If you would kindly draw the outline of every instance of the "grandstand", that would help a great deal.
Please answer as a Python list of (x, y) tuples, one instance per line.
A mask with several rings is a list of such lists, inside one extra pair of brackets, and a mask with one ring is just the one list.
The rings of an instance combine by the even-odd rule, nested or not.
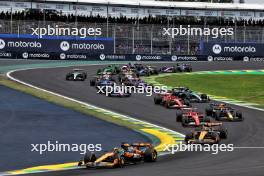
[[(222, 42), (232, 42), (243, 43), (247, 42), (260, 43), (264, 43), (264, 6), (257, 5), (216, 3), (192, 2), (168, 2), (146, 1), (119, 1), (113, 0), (109, 1), (101, 0), (50, 0), (40, 1), (35, 2), (28, 1), (4, 1), (0, 2), (0, 33), (8, 34), (31, 34), (31, 28), (51, 26), (68, 27), (75, 27), (79, 28), (86, 27), (102, 28), (102, 37), (114, 38), (114, 54), (167, 54), (196, 55), (200, 53), (199, 51), (201, 42), (209, 42), (213, 41)], [(190, 25), (194, 27), (205, 28), (211, 28), (230, 27), (234, 28), (234, 35), (215, 38), (212, 36), (195, 36), (189, 35), (172, 37), (162, 35), (163, 28), (178, 28), (180, 25), (185, 26)]]

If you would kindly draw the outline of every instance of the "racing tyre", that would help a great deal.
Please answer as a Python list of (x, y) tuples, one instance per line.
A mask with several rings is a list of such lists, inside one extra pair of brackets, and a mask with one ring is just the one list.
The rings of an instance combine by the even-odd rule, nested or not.
[(221, 119), (221, 112), (220, 111), (216, 111), (214, 115), (215, 119), (218, 121), (222, 120)]
[(205, 109), (206, 115), (207, 116), (212, 116), (213, 110), (214, 109), (210, 106), (209, 106)]
[(122, 156), (118, 159), (118, 163), (116, 167), (119, 168), (120, 168), (124, 167), (125, 163), (125, 160), (123, 156)]
[(184, 117), (183, 119), (182, 117), (182, 125), (183, 127), (187, 127), (189, 123), (189, 121), (188, 117)]
[(184, 99), (184, 104), (189, 107), (191, 107), (191, 104), (189, 100), (188, 99)]
[(236, 112), (236, 117), (237, 117), (239, 121), (243, 121), (244, 119), (241, 112), (239, 111)]
[(156, 104), (160, 104), (162, 101), (162, 97), (158, 96), (155, 96), (154, 99), (154, 103)]
[(226, 139), (228, 134), (227, 129), (226, 129), (222, 127), (219, 129), (220, 134), (219, 135), (221, 139)]
[(208, 101), (208, 96), (205, 94), (201, 94), (201, 97), (202, 101), (205, 101), (203, 102)]
[(215, 133), (213, 134), (212, 135), (212, 139), (214, 139), (216, 141), (211, 144), (219, 144), (220, 142), (220, 135), (219, 135)]
[(97, 74), (101, 73), (102, 71), (103, 70), (99, 69), (97, 70)]
[(67, 76), (66, 79), (68, 81), (72, 81), (73, 80), (73, 76)]
[(144, 161), (147, 162), (155, 162), (157, 159), (157, 151), (153, 149), (149, 148), (145, 150), (144, 155)]
[(186, 133), (185, 139), (185, 143), (188, 144), (189, 142), (189, 140), (193, 139), (193, 133), (188, 133), (187, 135)]
[(95, 80), (93, 79), (91, 80), (90, 81), (90, 86), (95, 86)]
[(84, 158), (83, 162), (84, 160), (84, 164), (89, 163), (87, 162), (92, 162), (96, 161), (97, 158), (96, 157), (94, 153), (88, 152), (86, 154), (85, 152)]
[(181, 110), (177, 109), (176, 112), (176, 122), (181, 122), (182, 120), (182, 118), (183, 114)]

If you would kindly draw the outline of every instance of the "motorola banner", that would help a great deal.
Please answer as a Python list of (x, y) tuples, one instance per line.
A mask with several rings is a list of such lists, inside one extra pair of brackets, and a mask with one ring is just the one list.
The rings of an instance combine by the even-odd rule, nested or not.
[(107, 53), (113, 53), (114, 49), (114, 46), (112, 38), (95, 38), (77, 39), (53, 37), (45, 38), (38, 39), (33, 37), (29, 38), (24, 37), (16, 38), (12, 38), (0, 35), (0, 52), (4, 51), (13, 52), (37, 52), (34, 54), (40, 55), (44, 54), (55, 53), (67, 53), (71, 54), (80, 53), (88, 53), (92, 55), (94, 54)]
[(201, 47), (202, 51), (201, 55), (216, 56), (226, 57), (245, 56), (264, 56), (263, 47), (264, 49), (264, 44), (250, 43), (214, 43), (208, 42), (210, 43), (202, 43)]

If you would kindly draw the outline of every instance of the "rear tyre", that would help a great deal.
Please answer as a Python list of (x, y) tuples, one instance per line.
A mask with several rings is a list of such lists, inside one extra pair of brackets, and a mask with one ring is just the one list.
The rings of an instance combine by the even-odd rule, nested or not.
[(181, 122), (182, 120), (182, 118), (183, 114), (181, 110), (177, 109), (176, 112), (176, 122)]
[(158, 96), (155, 96), (154, 99), (154, 103), (156, 104), (160, 104), (162, 101), (162, 97)]
[(221, 121), (221, 112), (220, 111), (216, 111), (214, 115), (216, 120), (219, 121)]
[(189, 140), (193, 139), (193, 134), (192, 133), (188, 133), (187, 135), (186, 133), (185, 139), (185, 143), (188, 144), (189, 142)]
[(239, 121), (243, 121), (244, 119), (241, 112), (239, 111), (236, 112), (236, 117), (237, 117)]
[(184, 99), (184, 104), (189, 107), (191, 107), (191, 104), (189, 100), (188, 99)]
[(201, 94), (201, 98), (203, 102), (209, 101), (208, 100), (208, 96), (205, 94)]
[(227, 129), (226, 129), (222, 127), (221, 127), (219, 131), (221, 133), (219, 135), (221, 139), (226, 139), (228, 134)]
[(188, 117), (184, 117), (183, 119), (182, 117), (182, 125), (183, 127), (187, 127), (189, 123), (189, 121)]
[(89, 163), (87, 162), (92, 162), (96, 161), (97, 158), (96, 157), (94, 153), (88, 152), (86, 154), (85, 152), (84, 158), (83, 162), (84, 160), (84, 164)]
[(157, 151), (154, 149), (148, 148), (144, 153), (144, 161), (147, 162), (155, 162), (157, 159)]
[(97, 82), (93, 79), (91, 80), (90, 81), (90, 86), (95, 86), (95, 82)]
[(214, 109), (210, 106), (208, 106), (208, 108), (207, 106), (205, 110), (206, 116), (212, 116), (213, 110)]

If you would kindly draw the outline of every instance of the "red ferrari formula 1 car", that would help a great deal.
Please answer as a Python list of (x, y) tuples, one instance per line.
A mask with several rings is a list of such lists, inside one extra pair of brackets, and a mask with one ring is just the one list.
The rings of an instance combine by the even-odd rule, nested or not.
[(167, 108), (177, 108), (181, 109), (182, 108), (186, 108), (191, 106), (190, 102), (188, 100), (179, 98), (180, 97), (175, 96), (171, 93), (166, 93), (164, 94), (159, 94), (154, 97), (154, 103), (156, 104), (160, 104), (166, 107)]
[(184, 109), (180, 109), (176, 110), (176, 121), (178, 122), (182, 122), (182, 126), (186, 127), (189, 126), (193, 126), (195, 127), (203, 125), (208, 122), (210, 122), (210, 118), (205, 116), (203, 113), (197, 111), (197, 108), (182, 108)]

